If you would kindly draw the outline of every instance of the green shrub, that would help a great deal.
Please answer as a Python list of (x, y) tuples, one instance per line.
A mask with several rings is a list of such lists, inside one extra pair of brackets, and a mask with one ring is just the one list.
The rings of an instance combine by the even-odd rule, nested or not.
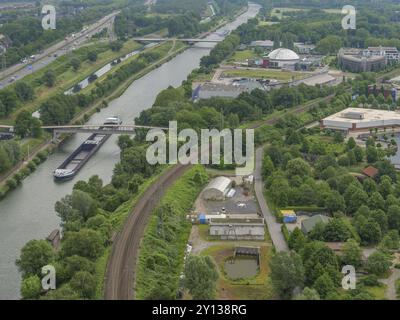
[(27, 164), (27, 168), (29, 168), (30, 172), (34, 172), (35, 171), (37, 166), (36, 165), (33, 161), (31, 161)]
[(39, 152), (38, 152), (37, 156), (42, 162), (47, 159), (49, 153), (48, 150), (43, 150)]
[(16, 180), (12, 178), (11, 178), (6, 181), (6, 185), (8, 186), (10, 190), (15, 189), (18, 185), (18, 184)]
[(32, 158), (34, 159), (32, 160), (35, 164), (36, 165), (40, 165), (42, 161), (39, 157), (34, 157), (36, 158)]

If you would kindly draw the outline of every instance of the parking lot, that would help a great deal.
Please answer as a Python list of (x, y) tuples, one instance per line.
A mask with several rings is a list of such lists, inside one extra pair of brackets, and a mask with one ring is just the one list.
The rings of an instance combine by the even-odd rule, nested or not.
[(234, 188), (236, 192), (231, 198), (225, 198), (225, 200), (219, 201), (215, 201), (205, 200), (200, 197), (196, 203), (196, 212), (200, 213), (211, 214), (219, 212), (220, 214), (225, 208), (226, 214), (254, 214), (260, 211), (255, 198), (251, 191), (247, 192), (240, 186), (235, 186)]

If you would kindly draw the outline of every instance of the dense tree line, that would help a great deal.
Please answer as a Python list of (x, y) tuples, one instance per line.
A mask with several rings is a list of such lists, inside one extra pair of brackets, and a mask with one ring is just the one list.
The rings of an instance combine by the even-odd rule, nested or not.
[(0, 141), (0, 173), (2, 173), (6, 171), (18, 163), (21, 159), (21, 151), (20, 147), (18, 143), (14, 141)]
[(295, 41), (317, 44), (316, 51), (325, 54), (336, 54), (337, 50), (342, 46), (349, 47), (387, 46), (394, 46), (400, 49), (400, 42), (395, 35), (400, 31), (398, 23), (398, 17), (395, 12), (399, 8), (393, 6), (389, 1), (379, 2), (379, 10), (376, 3), (372, 2), (364, 3), (360, 2), (357, 6), (357, 30), (342, 30), (341, 25), (342, 15), (334, 14), (322, 11), (320, 8), (326, 8), (328, 3), (322, 4), (320, 3), (311, 5), (312, 1), (305, 1), (293, 3), (288, 7), (301, 7), (306, 3), (309, 10), (303, 11), (299, 11), (285, 12), (284, 22), (276, 25), (260, 26), (256, 23), (250, 23), (240, 26), (237, 31), (241, 38), (241, 42), (248, 43), (253, 40), (289, 38)]

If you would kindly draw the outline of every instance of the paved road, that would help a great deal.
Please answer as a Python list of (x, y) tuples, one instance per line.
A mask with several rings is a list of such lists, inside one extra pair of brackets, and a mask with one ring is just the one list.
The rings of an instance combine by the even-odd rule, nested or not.
[(153, 210), (157, 205), (167, 189), (189, 169), (189, 165), (183, 165), (177, 164), (169, 170), (159, 179), (144, 192), (125, 222), (123, 228), (116, 237), (108, 263), (106, 273), (104, 298), (108, 300), (127, 300), (134, 299), (134, 287), (136, 271), (136, 263), (141, 241), (147, 221)]
[[(76, 49), (83, 45), (94, 35), (98, 33), (105, 28), (110, 29), (114, 22), (115, 16), (120, 12), (116, 11), (104, 17), (84, 30), (76, 34), (74, 38), (71, 36), (66, 39), (68, 40), (63, 40), (43, 51), (43, 53), (36, 55), (35, 60), (27, 63), (19, 63), (10, 67), (7, 69), (0, 72), (0, 89), (6, 87), (11, 84), (14, 80), (18, 80), (46, 66), (58, 58), (58, 57), (66, 54), (75, 48)], [(27, 68), (29, 64), (31, 67)]]
[(255, 193), (259, 203), (260, 208), (266, 222), (268, 229), (270, 235), (273, 243), (277, 251), (287, 251), (288, 247), (286, 242), (281, 231), (281, 224), (277, 222), (275, 216), (273, 215), (266, 202), (263, 191), (264, 189), (264, 184), (262, 180), (261, 170), (262, 166), (263, 152), (263, 147), (259, 147), (256, 151), (256, 157), (255, 180)]

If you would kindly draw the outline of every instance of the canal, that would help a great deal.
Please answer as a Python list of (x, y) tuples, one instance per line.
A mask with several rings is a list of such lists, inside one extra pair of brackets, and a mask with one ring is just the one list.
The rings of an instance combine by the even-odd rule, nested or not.
[[(114, 166), (119, 160), (119, 149), (116, 144), (117, 136), (112, 136), (83, 168), (73, 180), (60, 184), (53, 181), (52, 172), (69, 154), (83, 142), (88, 135), (82, 134), (76, 134), (45, 162), (39, 166), (35, 172), (25, 179), (22, 185), (7, 195), (5, 199), (0, 202), (0, 299), (19, 299), (20, 275), (15, 265), (15, 261), (19, 256), (20, 250), (25, 243), (32, 239), (43, 239), (53, 230), (59, 227), (60, 220), (54, 210), (55, 202), (71, 192), (74, 184), (79, 180), (86, 180), (96, 174), (102, 178), (104, 183), (110, 182)], [(117, 115), (126, 123), (132, 123), (135, 117), (139, 115), (141, 111), (150, 107), (154, 102), (158, 93), (169, 86), (178, 86), (185, 80), (192, 70), (198, 67), (201, 57), (208, 54), (212, 47), (213, 43), (200, 43), (195, 45), (133, 83), (120, 97), (110, 102), (108, 107), (96, 114), (90, 119), (89, 123), (102, 123), (106, 117)], [(260, 7), (254, 4), (250, 4), (248, 10), (234, 21), (226, 25), (217, 31), (219, 35), (228, 30), (233, 30), (257, 14)], [(209, 40), (222, 37), (221, 36), (214, 33), (208, 36)]]

